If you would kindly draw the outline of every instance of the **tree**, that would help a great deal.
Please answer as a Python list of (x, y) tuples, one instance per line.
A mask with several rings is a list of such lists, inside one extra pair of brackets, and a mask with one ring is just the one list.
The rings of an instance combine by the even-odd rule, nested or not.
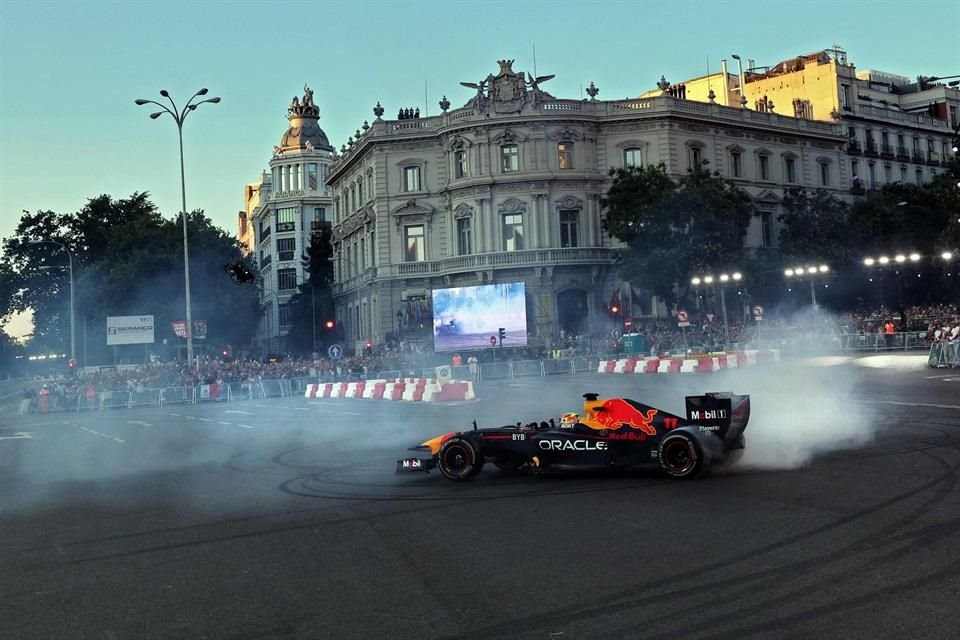
[[(311, 243), (306, 253), (302, 257), (302, 264), (307, 273), (307, 281), (299, 285), (298, 292), (289, 301), (291, 327), (287, 337), (289, 348), (293, 351), (304, 353), (331, 342), (336, 334), (325, 326), (328, 321), (335, 321), (335, 311), (332, 288), (334, 278), (333, 263), (332, 231), (328, 224), (323, 226), (311, 235)], [(314, 346), (314, 331), (316, 331), (317, 344)]]
[[(34, 313), (35, 331), (31, 344), (63, 349), (69, 342), (69, 275), (66, 255), (51, 244), (33, 245), (30, 240), (48, 239), (60, 242), (69, 248), (74, 258), (78, 355), (82, 355), (83, 336), (87, 338), (89, 361), (113, 360), (105, 345), (106, 316), (153, 314), (157, 349), (165, 337), (172, 346), (179, 343), (171, 328), (171, 321), (185, 319), (182, 229), (181, 218), (164, 219), (145, 193), (134, 193), (130, 198), (117, 200), (105, 195), (90, 199), (81, 211), (69, 215), (45, 211), (23, 215), (13, 236), (3, 241), (4, 253), (0, 263), (0, 318), (31, 308)], [(208, 322), (208, 340), (219, 343), (248, 344), (257, 321), (256, 290), (234, 286), (222, 265), (239, 261), (243, 256), (236, 239), (214, 225), (200, 211), (188, 214), (193, 317)], [(143, 358), (144, 348), (137, 346), (127, 350), (129, 359)]]
[(850, 206), (824, 190), (808, 191), (801, 188), (791, 188), (785, 192), (782, 204), (783, 212), (778, 218), (783, 225), (779, 237), (780, 248), (784, 258), (792, 260), (825, 262), (837, 269), (845, 267), (856, 259), (856, 247), (852, 244), (853, 235), (850, 225)]
[(621, 168), (609, 171), (613, 182), (603, 202), (607, 214), (604, 224), (609, 233), (627, 244), (627, 250), (621, 254), (619, 265), (622, 276), (638, 287), (649, 289), (669, 304), (676, 302), (678, 282), (686, 289), (692, 273), (729, 268), (739, 263), (743, 255), (743, 240), (755, 209), (751, 198), (730, 181), (712, 175), (704, 169), (698, 169), (677, 180), (672, 179), (662, 164), (658, 166)]

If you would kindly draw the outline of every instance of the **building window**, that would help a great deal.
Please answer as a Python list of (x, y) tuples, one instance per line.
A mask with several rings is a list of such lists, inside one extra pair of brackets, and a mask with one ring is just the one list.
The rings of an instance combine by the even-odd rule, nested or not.
[(507, 214), (503, 216), (503, 246), (505, 251), (517, 251), (524, 250), (522, 214)]
[(457, 245), (458, 255), (469, 255), (472, 253), (471, 232), (471, 218), (461, 218), (456, 221), (457, 231)]
[(461, 150), (454, 153), (454, 160), (455, 178), (464, 178), (467, 174), (467, 152)]
[(918, 168), (917, 167), (915, 174), (915, 181), (917, 185), (922, 185), (923, 183), (922, 169)]
[(769, 160), (769, 156), (765, 155), (759, 155), (759, 171), (761, 180), (770, 180)]
[(841, 84), (841, 89), (839, 97), (840, 99), (841, 109), (849, 111), (853, 110), (852, 109), (851, 104), (850, 85)]
[(424, 225), (411, 225), (404, 228), (405, 241), (404, 262), (421, 262), (425, 260), (425, 250)]
[(958, 111), (956, 106), (951, 106), (949, 107), (951, 127), (955, 129), (958, 125), (958, 114), (957, 116)]
[(737, 151), (730, 151), (731, 167), (731, 175), (734, 177), (742, 177), (743, 170), (742, 165), (742, 156), (741, 152)]
[(920, 154), (920, 149), (919, 138), (914, 136), (913, 141), (913, 150), (914, 156), (919, 156)]
[(900, 169), (900, 182), (905, 183), (907, 182), (907, 167), (905, 166), (901, 166)]
[(420, 166), (412, 166), (410, 167), (405, 167), (403, 171), (404, 183), (404, 190), (407, 192), (417, 192), (421, 190), (421, 183)]
[(563, 248), (578, 246), (578, 225), (579, 211), (575, 210), (559, 210), (560, 226), (560, 246)]
[(768, 212), (764, 212), (760, 214), (761, 243), (761, 247), (768, 248), (772, 246), (772, 230), (771, 226), (772, 222), (772, 214)]
[(689, 169), (692, 171), (702, 169), (703, 160), (701, 147), (697, 146), (690, 146), (688, 149)]
[(878, 188), (876, 175), (875, 164), (871, 162), (868, 164), (869, 176), (870, 188), (874, 190)]
[(820, 186), (826, 187), (830, 185), (830, 167), (829, 163), (825, 162), (819, 162), (820, 174)]
[(361, 239), (358, 247), (360, 254), (360, 258), (359, 265), (361, 269), (365, 269), (368, 267), (367, 263), (366, 246), (365, 242)]
[(294, 231), (296, 228), (296, 219), (299, 213), (299, 208), (280, 208), (277, 212), (277, 223), (276, 227), (278, 232)]
[(563, 143), (558, 143), (557, 147), (558, 159), (558, 165), (560, 170), (573, 169), (573, 144), (568, 142)]
[(856, 140), (857, 136), (857, 131), (856, 127), (852, 126), (848, 126), (848, 138), (851, 140)]
[(362, 207), (365, 201), (364, 198), (364, 187), (363, 180), (362, 176), (358, 178), (357, 187), (358, 207)]
[(624, 167), (642, 167), (643, 165), (642, 151), (640, 148), (632, 147), (624, 150)]
[(892, 167), (889, 165), (884, 165), (884, 170), (885, 184), (890, 184), (893, 182), (892, 171)]
[(857, 160), (851, 160), (851, 177), (854, 182), (853, 186), (855, 187), (860, 186), (856, 183), (859, 179), (859, 164)]
[(319, 207), (315, 207), (314, 210), (313, 220), (311, 222), (311, 230), (318, 230), (330, 222), (327, 217), (325, 208)]
[(785, 160), (785, 181), (788, 183), (796, 183), (796, 163), (795, 159), (791, 157), (787, 157)]
[(319, 184), (318, 179), (317, 163), (311, 163), (307, 165), (307, 185), (309, 190), (317, 190)]
[(286, 291), (296, 289), (297, 285), (296, 278), (296, 269), (278, 269), (278, 289), (281, 291)]
[(369, 240), (369, 246), (370, 262), (372, 267), (376, 267), (375, 231), (371, 230)]
[(515, 172), (519, 170), (519, 154), (518, 145), (505, 145), (501, 147), (501, 163), (502, 173)]
[(295, 245), (296, 241), (295, 238), (282, 238), (277, 240), (277, 246), (278, 260), (283, 261), (289, 261), (294, 260), (295, 250), (296, 249)]
[(289, 304), (283, 303), (278, 305), (279, 325), (283, 327), (288, 327), (292, 324), (291, 317), (290, 308)]

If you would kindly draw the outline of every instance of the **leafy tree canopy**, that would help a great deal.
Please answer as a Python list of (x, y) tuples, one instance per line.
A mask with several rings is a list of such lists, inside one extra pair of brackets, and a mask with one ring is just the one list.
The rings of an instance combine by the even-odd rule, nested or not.
[[(106, 316), (154, 314), (156, 342), (166, 337), (172, 346), (178, 343), (169, 323), (185, 319), (182, 218), (164, 219), (145, 193), (136, 193), (125, 199), (115, 200), (105, 194), (89, 200), (81, 211), (64, 215), (45, 210), (34, 214), (24, 213), (13, 235), (3, 241), (4, 252), (0, 263), (0, 318), (32, 308), (35, 322), (34, 344), (59, 350), (69, 346), (69, 275), (67, 255), (54, 244), (31, 244), (31, 240), (53, 240), (66, 246), (72, 253), (75, 283), (78, 351), (83, 323), (87, 323), (88, 352), (105, 361)], [(199, 210), (188, 214), (192, 311), (193, 318), (208, 321), (208, 340), (217, 343), (246, 344), (252, 335), (257, 315), (255, 289), (236, 287), (222, 269), (224, 264), (243, 259), (237, 239), (216, 226)]]
[[(322, 349), (333, 341), (338, 332), (336, 326), (332, 331), (326, 328), (326, 321), (335, 319), (335, 311), (332, 288), (334, 278), (333, 263), (332, 230), (328, 225), (324, 225), (311, 235), (311, 242), (306, 254), (302, 256), (302, 265), (306, 269), (308, 280), (298, 285), (298, 292), (289, 301), (290, 308), (291, 328), (288, 334), (288, 345), (292, 351), (304, 353), (309, 352), (315, 348)], [(316, 335), (316, 345), (314, 345), (314, 335)]]
[(605, 227), (614, 237), (626, 243), (628, 249), (621, 255), (620, 273), (635, 286), (650, 289), (670, 305), (677, 299), (676, 288), (678, 283), (686, 288), (692, 274), (729, 268), (742, 261), (744, 237), (755, 209), (751, 198), (730, 181), (713, 176), (704, 169), (696, 170), (677, 180), (668, 176), (664, 165), (615, 169), (610, 171), (613, 182), (603, 202), (607, 212)]

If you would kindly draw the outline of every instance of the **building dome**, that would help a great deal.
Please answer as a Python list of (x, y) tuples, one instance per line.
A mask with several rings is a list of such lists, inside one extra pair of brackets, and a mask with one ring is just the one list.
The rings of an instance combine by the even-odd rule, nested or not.
[(280, 150), (286, 151), (297, 150), (317, 150), (334, 151), (325, 133), (318, 125), (319, 115), (319, 109), (313, 101), (313, 92), (305, 85), (305, 93), (302, 100), (294, 97), (288, 110), (288, 118), (290, 126), (282, 137), (279, 146)]

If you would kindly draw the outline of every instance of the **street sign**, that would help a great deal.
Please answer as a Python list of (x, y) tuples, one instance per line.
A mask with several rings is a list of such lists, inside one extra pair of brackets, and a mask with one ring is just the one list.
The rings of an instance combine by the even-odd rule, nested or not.
[(331, 358), (336, 360), (341, 358), (343, 354), (343, 348), (338, 344), (332, 344), (328, 349), (328, 354)]
[(752, 314), (756, 320), (762, 320), (763, 316), (763, 311), (764, 311), (763, 307), (759, 305), (755, 305), (752, 309)]
[(68, 366), (71, 368), (75, 368), (77, 365), (77, 360), (73, 358), (71, 358), (68, 362)]
[(611, 330), (611, 337), (615, 340), (619, 340), (622, 336), (623, 335), (621, 330), (617, 328), (615, 328)]
[(678, 322), (687, 322), (688, 320), (688, 315), (686, 311), (684, 310), (680, 310), (677, 315)]
[(685, 321), (682, 322), (678, 322), (678, 327), (684, 328), (685, 327), (689, 327), (691, 322)]
[(496, 346), (497, 341), (497, 337), (495, 336), (491, 336), (490, 338), (490, 342), (491, 346)]

